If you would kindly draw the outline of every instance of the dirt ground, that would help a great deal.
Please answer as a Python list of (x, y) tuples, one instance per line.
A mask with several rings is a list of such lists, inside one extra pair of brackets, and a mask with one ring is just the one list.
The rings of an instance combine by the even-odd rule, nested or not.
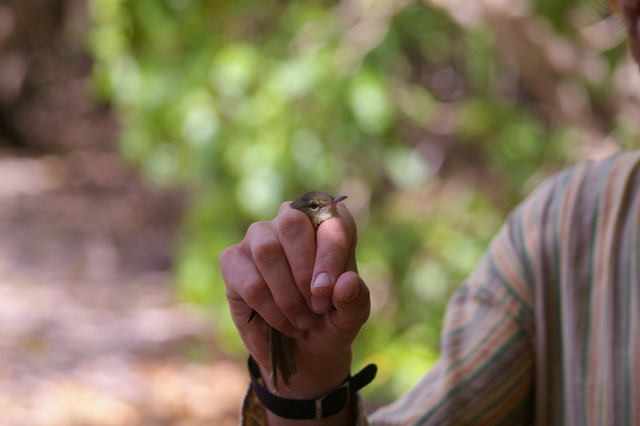
[[(170, 275), (171, 255), (183, 197), (176, 191), (151, 191), (111, 153), (75, 154), (37, 158), (4, 156), (0, 158), (0, 375), (0, 425), (162, 425), (237, 424), (237, 412), (247, 381), (243, 367), (228, 360), (216, 360), (210, 327), (205, 316), (194, 308), (181, 304), (174, 294)], [(104, 172), (122, 175), (120, 181), (105, 179), (110, 185), (101, 185), (81, 169), (97, 171), (93, 164), (109, 163)], [(209, 362), (189, 361), (193, 352), (204, 353)]]

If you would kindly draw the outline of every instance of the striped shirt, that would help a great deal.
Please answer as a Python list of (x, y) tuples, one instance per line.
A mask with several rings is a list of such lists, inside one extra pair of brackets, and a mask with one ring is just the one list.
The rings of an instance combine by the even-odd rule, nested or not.
[[(599, 162), (584, 162), (562, 172), (547, 181), (512, 213), (474, 272), (460, 287), (449, 302), (441, 340), (441, 357), (435, 366), (414, 387), (392, 404), (377, 411), (368, 420), (371, 425), (521, 425), (640, 425), (640, 152), (619, 153)], [(360, 411), (358, 424), (367, 423), (364, 414)], [(245, 402), (245, 420), (252, 417), (247, 412), (249, 405)], [(247, 424), (263, 424), (254, 417)]]
[(435, 367), (413, 388), (393, 404), (376, 412), (369, 420), (372, 425), (474, 424), (597, 425), (640, 425), (640, 152), (619, 153), (599, 162), (588, 161), (561, 172), (544, 184), (512, 213), (476, 270), (449, 301), (441, 342), (441, 357)]

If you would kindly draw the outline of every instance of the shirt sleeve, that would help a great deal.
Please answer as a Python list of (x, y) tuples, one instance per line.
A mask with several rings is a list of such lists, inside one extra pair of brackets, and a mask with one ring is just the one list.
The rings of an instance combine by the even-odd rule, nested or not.
[(526, 203), (515, 211), (496, 237), (475, 271), (460, 287), (449, 302), (441, 338), (441, 356), (436, 365), (413, 388), (392, 404), (375, 412), (370, 419), (371, 425), (430, 424), (506, 424), (510, 425), (527, 424), (533, 422), (534, 340), (532, 297), (528, 284), (526, 262), (522, 261), (520, 217), (528, 207)]
[(265, 411), (265, 407), (261, 403), (250, 385), (243, 401), (240, 416), (240, 425), (245, 426), (267, 426), (268, 424)]

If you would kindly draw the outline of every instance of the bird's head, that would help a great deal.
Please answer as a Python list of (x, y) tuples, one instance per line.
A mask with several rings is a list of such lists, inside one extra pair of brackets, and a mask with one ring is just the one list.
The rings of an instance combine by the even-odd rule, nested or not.
[(328, 193), (321, 191), (312, 191), (304, 194), (296, 200), (292, 202), (291, 207), (299, 210), (305, 213), (310, 219), (315, 229), (317, 229), (322, 222), (330, 218), (338, 216), (337, 208), (336, 207), (337, 203), (347, 198), (347, 196), (338, 196), (334, 197)]

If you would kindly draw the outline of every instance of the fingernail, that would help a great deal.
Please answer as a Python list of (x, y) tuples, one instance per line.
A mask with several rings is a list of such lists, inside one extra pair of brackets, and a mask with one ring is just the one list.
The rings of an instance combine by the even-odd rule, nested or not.
[(319, 313), (323, 313), (328, 310), (332, 302), (330, 298), (328, 298), (322, 297), (322, 298), (311, 295), (310, 298), (312, 308), (315, 312)]
[(310, 314), (304, 313), (299, 316), (296, 320), (296, 325), (297, 329), (304, 331), (309, 329), (312, 325), (313, 319)]
[(331, 280), (330, 276), (326, 273), (320, 273), (316, 278), (312, 284), (312, 287), (316, 289), (325, 288), (330, 286), (331, 284)]

